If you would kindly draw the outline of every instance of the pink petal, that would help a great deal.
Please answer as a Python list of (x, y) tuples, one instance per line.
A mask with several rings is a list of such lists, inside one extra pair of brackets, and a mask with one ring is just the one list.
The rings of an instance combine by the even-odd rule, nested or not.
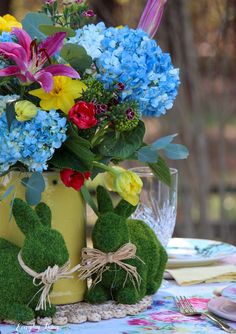
[(54, 64), (56, 65), (51, 65), (45, 68), (44, 70), (51, 73), (54, 76), (66, 76), (78, 79), (80, 78), (80, 76), (77, 71), (76, 71), (72, 68), (66, 65), (60, 64)]
[(147, 4), (144, 10), (138, 25), (138, 27), (148, 33), (151, 38), (154, 36), (160, 24), (164, 10), (164, 7), (167, 1), (168, 0), (148, 0)]
[(0, 77), (11, 76), (16, 76), (21, 82), (25, 83), (27, 80), (26, 75), (25, 77), (22, 73), (21, 75), (19, 68), (16, 66), (9, 66), (5, 68), (0, 70)]
[(53, 88), (53, 75), (51, 73), (47, 72), (44, 70), (40, 70), (35, 76), (35, 81), (39, 82), (42, 87), (47, 93), (51, 91)]
[(8, 66), (8, 67), (1, 69), (0, 70), (0, 77), (10, 76), (15, 75), (19, 73), (20, 73), (19, 68), (16, 66)]
[(32, 41), (31, 37), (22, 29), (14, 28), (13, 27), (12, 32), (17, 38), (18, 42), (21, 45), (25, 51), (27, 55), (28, 59), (29, 60), (31, 56), (30, 46)]
[[(39, 44), (38, 49), (40, 52), (40, 49), (45, 49), (49, 57), (53, 56), (56, 52), (62, 48), (64, 39), (66, 35), (66, 33), (64, 32), (60, 32), (53, 34), (54, 35), (48, 37), (47, 39), (43, 41)], [(48, 58), (44, 57), (43, 61), (44, 63), (47, 59)]]
[(26, 70), (26, 65), (24, 64), (28, 62), (27, 55), (25, 51), (22, 46), (12, 42), (3, 42), (1, 43), (0, 44), (0, 54), (1, 54), (7, 58), (9, 58), (15, 62), (21, 70)]
[(36, 81), (35, 77), (30, 71), (26, 71), (25, 74), (25, 76), (28, 82), (35, 82)]

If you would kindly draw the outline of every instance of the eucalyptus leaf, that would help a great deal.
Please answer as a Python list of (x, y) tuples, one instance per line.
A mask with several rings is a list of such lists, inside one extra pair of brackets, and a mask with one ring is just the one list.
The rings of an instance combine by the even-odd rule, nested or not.
[(179, 144), (168, 144), (164, 150), (165, 155), (170, 159), (175, 160), (181, 159), (185, 159), (188, 157), (189, 153), (188, 149), (183, 145)]
[(45, 182), (42, 174), (38, 172), (34, 172), (28, 179), (24, 178), (22, 182), (26, 188), (25, 197), (26, 200), (29, 205), (37, 205), (41, 200), (41, 195), (42, 193), (45, 189)]
[(21, 184), (26, 187), (27, 185), (27, 183), (29, 179), (29, 177), (25, 177), (21, 179)]
[(170, 144), (177, 135), (178, 134), (174, 134), (172, 135), (171, 135), (160, 138), (153, 143), (151, 145), (152, 149), (155, 150), (159, 150), (163, 149), (169, 144)]
[(2, 201), (13, 191), (14, 187), (14, 185), (11, 185), (2, 195), (0, 198), (0, 201)]
[(53, 23), (49, 17), (46, 14), (42, 13), (33, 13), (31, 12), (27, 14), (26, 15), (22, 21), (23, 29), (29, 34), (32, 39), (36, 39), (34, 38), (41, 40), (45, 38), (45, 34), (40, 31), (39, 26), (42, 25), (53, 25)]
[(144, 162), (154, 163), (157, 162), (158, 156), (157, 152), (153, 150), (152, 149), (150, 146), (145, 146), (143, 147), (137, 151), (137, 156), (139, 161)]
[(8, 103), (6, 106), (6, 116), (8, 127), (9, 133), (10, 131), (11, 125), (14, 119), (16, 119), (16, 116), (14, 103)]
[(138, 126), (132, 131), (128, 131), (119, 133), (119, 137), (116, 137), (116, 132), (108, 133), (104, 136), (104, 140), (102, 142), (98, 147), (99, 153), (103, 156), (107, 157), (111, 157), (115, 159), (122, 160), (129, 158), (136, 151), (142, 146), (145, 129), (144, 122), (140, 121)]
[(49, 25), (45, 24), (41, 24), (40, 26), (39, 24), (39, 30), (44, 34), (47, 36), (51, 35), (58, 32), (65, 32), (67, 38), (76, 36), (75, 35), (75, 31), (73, 29), (69, 28), (67, 28), (59, 26)]
[(92, 59), (87, 53), (84, 47), (69, 43), (68, 43), (63, 46), (63, 47), (60, 53), (61, 57), (67, 62), (75, 69), (79, 72), (83, 73), (86, 69), (90, 68), (90, 67), (92, 63)]

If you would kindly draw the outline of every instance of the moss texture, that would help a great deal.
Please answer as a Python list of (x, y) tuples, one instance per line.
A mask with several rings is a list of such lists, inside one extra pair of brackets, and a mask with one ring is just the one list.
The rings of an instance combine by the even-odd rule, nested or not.
[[(50, 228), (51, 220), (51, 213), (49, 208), (44, 203), (40, 203), (34, 210), (27, 204), (23, 201), (19, 199), (15, 199), (13, 205), (13, 214), (17, 224), (21, 230), (25, 235), (25, 240), (21, 250), (23, 260), (27, 266), (37, 272), (45, 271), (47, 267), (57, 265), (61, 266), (70, 258), (63, 238), (59, 232)], [(35, 296), (39, 289), (33, 285), (33, 279), (21, 267), (18, 262), (17, 256), (21, 248), (1, 238), (0, 240), (0, 319), (7, 319), (14, 320), (18, 322), (23, 322), (28, 321), (39, 315), (50, 316), (56, 313), (55, 306), (48, 307), (46, 311), (34, 312), (40, 296), (40, 293)]]
[(135, 244), (137, 248), (136, 254), (142, 261), (136, 258), (123, 261), (136, 267), (141, 279), (141, 283), (139, 289), (135, 288), (131, 280), (126, 278), (126, 272), (115, 264), (110, 264), (109, 269), (103, 273), (102, 281), (87, 291), (86, 299), (92, 303), (100, 303), (112, 299), (124, 304), (133, 304), (139, 302), (146, 294), (154, 294), (160, 286), (167, 260), (167, 255), (165, 250), (160, 243), (152, 229), (147, 226), (144, 222), (139, 220), (127, 219), (134, 210), (130, 204), (123, 200), (111, 212), (111, 200), (106, 190), (100, 186), (97, 193), (98, 199), (98, 206), (103, 210), (97, 220), (92, 233), (92, 238), (94, 247), (106, 253), (117, 251), (120, 247), (128, 242)]

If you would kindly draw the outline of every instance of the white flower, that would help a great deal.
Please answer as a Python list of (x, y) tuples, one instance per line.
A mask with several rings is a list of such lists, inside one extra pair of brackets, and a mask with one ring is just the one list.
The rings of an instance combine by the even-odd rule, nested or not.
[(102, 41), (104, 38), (105, 23), (101, 22), (96, 25), (92, 24), (84, 26), (82, 29), (78, 29), (76, 32), (76, 36), (69, 39), (68, 43), (72, 43), (74, 44), (83, 46), (88, 54), (94, 60), (100, 57), (102, 52)]

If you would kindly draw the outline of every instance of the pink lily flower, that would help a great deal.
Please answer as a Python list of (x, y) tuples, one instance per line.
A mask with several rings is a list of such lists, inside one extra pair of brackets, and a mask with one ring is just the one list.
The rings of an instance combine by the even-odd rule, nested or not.
[(138, 27), (148, 33), (151, 38), (153, 38), (160, 24), (164, 10), (165, 5), (167, 2), (167, 0), (148, 0), (148, 1), (142, 15), (138, 25)]
[(50, 57), (62, 48), (64, 39), (67, 33), (62, 32), (58, 32), (47, 38), (37, 46), (36, 40), (32, 40), (30, 36), (22, 29), (14, 28), (13, 27), (12, 32), (18, 39), (18, 43), (10, 42), (4, 42), (0, 43), (0, 54), (6, 58), (11, 60), (16, 64), (7, 67), (0, 70), (0, 77), (9, 76), (15, 76), (25, 85), (35, 82), (38, 82), (47, 93), (53, 89), (53, 76), (66, 76), (74, 78), (80, 78), (79, 74), (72, 68), (63, 64), (57, 64), (44, 67), (46, 61), (50, 61)]

